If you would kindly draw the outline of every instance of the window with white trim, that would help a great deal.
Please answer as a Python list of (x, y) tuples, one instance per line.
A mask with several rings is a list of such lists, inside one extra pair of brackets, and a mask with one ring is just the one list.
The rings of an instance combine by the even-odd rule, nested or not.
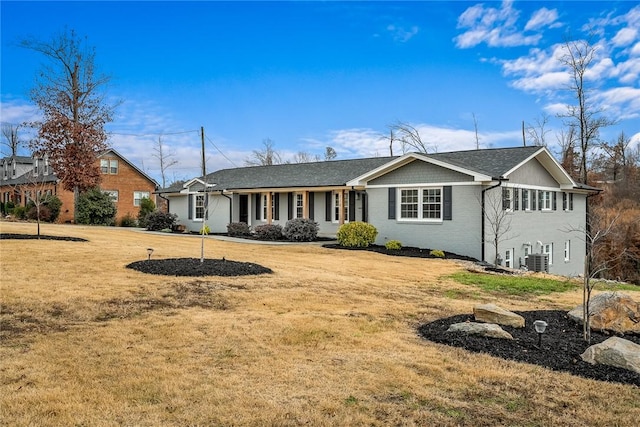
[(571, 193), (563, 192), (563, 210), (566, 211), (572, 211), (573, 209), (573, 193)]
[(524, 247), (524, 255), (525, 263), (528, 258), (528, 257), (531, 252), (532, 246), (529, 244), (525, 244)]
[(140, 206), (141, 200), (143, 198), (150, 198), (150, 193), (147, 191), (134, 191), (134, 206)]
[(513, 248), (505, 250), (505, 257), (504, 261), (505, 263), (505, 267), (512, 268), (513, 268), (513, 257), (514, 249)]
[[(266, 221), (267, 221), (267, 217), (268, 197), (268, 193), (263, 193), (262, 196), (262, 216), (261, 220)], [(271, 215), (272, 220), (276, 218), (276, 214), (275, 209), (276, 209), (275, 202), (275, 193), (271, 193)]]
[(43, 169), (43, 173), (44, 175), (48, 175), (49, 173), (49, 161), (48, 157), (45, 156), (43, 162), (44, 162)]
[(399, 218), (403, 220), (432, 221), (442, 221), (442, 215), (443, 206), (442, 197), (442, 187), (435, 188), (416, 188), (400, 189)]
[(109, 195), (114, 202), (118, 202), (119, 198), (119, 194), (118, 190), (103, 190), (103, 193), (105, 193)]
[(109, 166), (110, 168), (109, 173), (112, 174), (117, 174), (118, 172), (118, 160), (116, 159), (113, 159), (109, 160)]
[(512, 199), (512, 189), (503, 187), (502, 190), (502, 206), (503, 210), (508, 211), (509, 211), (513, 210)]
[(564, 260), (565, 262), (569, 262), (570, 260), (570, 240), (568, 240), (564, 242)]
[[(339, 191), (334, 193), (333, 202), (333, 211), (334, 213), (333, 222), (340, 222), (340, 199), (343, 192)], [(349, 216), (349, 193), (344, 191), (343, 210), (343, 219), (345, 223), (348, 222)]]
[(550, 191), (541, 191), (540, 197), (541, 203), (540, 209), (543, 210), (551, 210), (552, 208), (552, 192)]
[(522, 189), (522, 210), (529, 211), (531, 210), (531, 197), (530, 190), (526, 189)]
[(203, 194), (196, 194), (194, 198), (194, 219), (199, 220), (200, 220), (204, 219), (205, 213), (205, 195)]
[(33, 173), (36, 175), (38, 175), (39, 163), (39, 159), (35, 158), (33, 164)]
[(295, 196), (295, 205), (294, 218), (303, 218), (304, 212), (304, 200), (303, 196), (305, 196), (301, 193), (296, 193)]
[(553, 265), (553, 243), (549, 243), (547, 244), (543, 244), (542, 249), (542, 253), (547, 255), (548, 257), (548, 261), (549, 265)]
[(101, 173), (104, 174), (108, 174), (109, 170), (109, 160), (105, 159), (101, 159), (100, 161), (100, 165)]

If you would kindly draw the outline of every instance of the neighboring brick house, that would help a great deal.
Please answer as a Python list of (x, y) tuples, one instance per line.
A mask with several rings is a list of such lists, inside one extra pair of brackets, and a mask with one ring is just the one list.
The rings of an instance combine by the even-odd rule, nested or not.
[[(37, 194), (54, 194), (63, 202), (58, 222), (72, 222), (74, 217), (73, 206), (73, 192), (65, 190), (62, 184), (50, 167), (46, 158), (34, 158), (19, 156), (0, 159), (1, 176), (0, 185), (0, 200), (4, 203), (10, 201), (18, 205), (26, 206), (29, 200)], [(117, 207), (116, 222), (128, 214), (136, 218), (139, 211), (140, 200), (144, 197), (151, 198), (155, 202), (156, 197), (153, 193), (158, 187), (157, 182), (113, 149), (108, 149), (99, 155), (97, 160), (102, 170), (100, 188), (111, 195)]]

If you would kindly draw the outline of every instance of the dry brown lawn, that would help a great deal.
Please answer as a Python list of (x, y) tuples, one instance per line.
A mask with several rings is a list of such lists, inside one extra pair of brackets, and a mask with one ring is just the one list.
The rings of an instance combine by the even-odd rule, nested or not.
[[(87, 238), (89, 242), (6, 240), (1, 241), (0, 424), (15, 426), (191, 426), (272, 425), (285, 426), (410, 425), (431, 426), (636, 426), (640, 417), (640, 390), (634, 386), (593, 381), (529, 365), (499, 359), (425, 341), (416, 334), (417, 325), (441, 317), (470, 312), (475, 304), (492, 301), (514, 310), (568, 309), (581, 302), (580, 290), (545, 297), (517, 298), (484, 293), (478, 288), (457, 284), (443, 277), (465, 267), (452, 261), (398, 258), (368, 252), (332, 250), (312, 245), (263, 245), (206, 239), (206, 257), (257, 263), (275, 271), (263, 276), (185, 278), (147, 275), (125, 268), (128, 263), (146, 258), (146, 247), (155, 248), (154, 258), (199, 257), (200, 241), (197, 237), (151, 234), (130, 229), (53, 225), (43, 225), (44, 234)], [(35, 225), (1, 222), (0, 231), (7, 233), (35, 233)]]

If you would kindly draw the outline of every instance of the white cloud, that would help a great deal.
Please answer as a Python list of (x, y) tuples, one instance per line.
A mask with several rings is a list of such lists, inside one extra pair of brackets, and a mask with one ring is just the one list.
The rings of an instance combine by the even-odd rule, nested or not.
[(417, 26), (413, 26), (409, 29), (405, 29), (404, 27), (397, 26), (393, 24), (387, 25), (387, 30), (392, 36), (395, 41), (399, 42), (404, 43), (408, 41), (419, 33), (419, 29)]
[(527, 23), (524, 28), (525, 31), (539, 29), (546, 26), (554, 27), (559, 25), (557, 22), (558, 17), (558, 13), (556, 9), (548, 9), (544, 7), (534, 12), (534, 13)]
[(517, 21), (521, 12), (512, 7), (512, 1), (503, 1), (500, 8), (486, 7), (482, 4), (475, 5), (466, 9), (458, 18), (457, 28), (467, 30), (454, 38), (457, 48), (470, 48), (485, 42), (489, 47), (508, 47), (534, 45), (538, 44), (541, 39), (541, 34), (524, 34), (524, 31), (536, 30), (546, 26), (552, 26), (557, 19), (557, 11), (544, 8), (537, 11), (527, 23), (523, 31), (517, 28)]
[(638, 34), (638, 30), (634, 28), (627, 28), (620, 29), (618, 32), (612, 39), (612, 44), (618, 47), (625, 46), (629, 45), (637, 40)]
[(24, 122), (34, 121), (39, 119), (40, 115), (36, 107), (32, 104), (26, 101), (19, 99), (15, 99), (11, 100), (0, 102), (0, 116), (2, 122), (18, 125)]

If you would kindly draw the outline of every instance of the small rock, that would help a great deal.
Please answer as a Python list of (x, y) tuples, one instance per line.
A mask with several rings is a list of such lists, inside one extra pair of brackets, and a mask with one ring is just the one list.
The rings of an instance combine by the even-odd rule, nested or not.
[[(636, 302), (629, 296), (625, 294), (616, 292), (604, 292), (591, 297), (589, 308), (591, 318), (590, 325), (592, 330), (608, 330), (620, 333), (631, 333), (640, 334), (640, 304)], [(568, 312), (568, 317), (581, 324), (583, 319), (583, 306), (581, 305)]]
[(497, 324), (470, 322), (465, 322), (461, 323), (452, 324), (446, 332), (451, 333), (458, 333), (470, 335), (479, 335), (494, 338), (507, 339), (511, 340), (513, 339), (512, 335), (505, 331)]
[(580, 357), (585, 361), (592, 364), (602, 364), (621, 368), (633, 371), (640, 374), (640, 345), (625, 339), (617, 337), (612, 337), (601, 343), (589, 347)]
[(525, 321), (523, 317), (512, 312), (504, 309), (494, 304), (484, 304), (473, 307), (475, 320), (480, 322), (491, 323), (521, 328), (525, 326)]

